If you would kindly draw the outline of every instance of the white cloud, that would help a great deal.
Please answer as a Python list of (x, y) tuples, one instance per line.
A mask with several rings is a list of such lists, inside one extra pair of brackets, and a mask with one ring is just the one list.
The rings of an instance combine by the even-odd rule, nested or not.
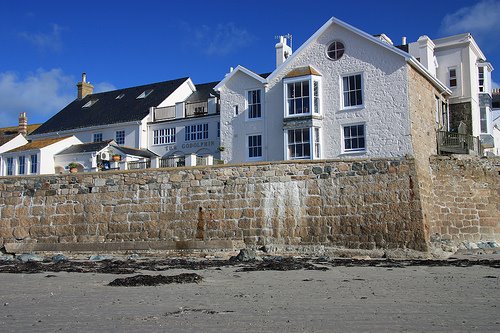
[(500, 88), (500, 84), (496, 82), (492, 81), (492, 88), (494, 89), (498, 89)]
[(500, 2), (495, 0), (483, 0), (470, 7), (463, 7), (453, 13), (446, 15), (443, 19), (441, 25), (442, 32), (446, 34), (456, 34), (468, 32), (472, 33), (476, 39), (492, 41), (496, 40), (498, 37), (498, 28), (500, 13)]
[(186, 44), (199, 49), (204, 53), (211, 56), (214, 55), (226, 55), (236, 50), (249, 44), (254, 38), (247, 30), (237, 27), (233, 22), (225, 23), (218, 23), (215, 27), (204, 25), (194, 27), (183, 21), (180, 25), (186, 34)]
[(43, 51), (60, 52), (62, 49), (63, 45), (61, 37), (61, 31), (63, 31), (63, 28), (56, 24), (52, 24), (52, 28), (50, 32), (46, 33), (39, 32), (35, 33), (23, 32), (19, 33), (19, 36), (31, 43), (39, 49)]
[[(13, 72), (6, 72), (0, 73), (0, 127), (4, 127), (17, 125), (18, 121), (18, 116), (20, 112), (27, 112), (28, 120), (30, 124), (43, 122), (59, 111), (77, 97), (77, 90), (76, 86), (77, 80), (71, 75), (67, 75), (60, 69), (52, 69), (48, 71), (39, 68), (36, 72), (23, 76)], [(105, 82), (93, 84), (96, 92), (116, 89), (112, 84)]]

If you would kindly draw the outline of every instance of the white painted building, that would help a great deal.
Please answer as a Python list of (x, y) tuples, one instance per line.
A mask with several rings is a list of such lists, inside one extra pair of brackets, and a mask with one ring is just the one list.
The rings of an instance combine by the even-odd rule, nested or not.
[[(410, 73), (415, 71), (437, 90), (437, 99), (444, 104), (451, 91), (407, 53), (393, 46), (385, 35), (374, 37), (333, 17), (327, 22), (296, 51), (292, 53), (283, 37), (276, 46), (277, 67), (268, 77), (263, 77), (241, 66), (231, 72), (216, 86), (221, 96), (221, 145), (226, 147), (221, 158), (231, 163), (261, 160), (276, 160), (402, 156), (414, 153), (412, 135)], [(437, 123), (429, 123), (430, 128), (441, 126), (436, 118)], [(421, 112), (434, 112), (434, 110), (421, 110)], [(425, 97), (434, 99), (434, 94)], [(435, 151), (435, 145), (428, 150)]]
[(451, 89), (452, 93), (449, 103), (449, 119), (448, 126), (443, 129), (458, 133), (461, 122), (462, 124), (460, 131), (480, 138), (484, 151), (493, 151), (493, 141), (492, 132), (493, 128), (492, 109), (492, 88), (491, 73), (493, 69), (492, 65), (487, 61), (485, 56), (470, 33), (466, 33), (433, 40), (426, 36), (422, 36), (415, 42), (408, 44), (408, 52), (419, 60), (428, 70)]

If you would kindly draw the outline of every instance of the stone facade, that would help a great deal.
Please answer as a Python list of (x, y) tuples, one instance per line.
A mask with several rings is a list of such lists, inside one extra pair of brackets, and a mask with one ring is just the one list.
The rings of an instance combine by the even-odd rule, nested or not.
[(500, 240), (500, 158), (478, 158), (459, 156), (461, 157), (432, 157), (431, 164), (431, 173), (433, 188), (431, 200), (432, 204), (431, 208), (434, 213), (433, 219), (431, 220), (429, 232), (431, 242), (438, 244), (455, 245), (465, 241), (474, 242), (496, 240)]
[(421, 212), (413, 160), (399, 159), (365, 160), (259, 164), (250, 165), (184, 169), (173, 169), (79, 174), (66, 176), (20, 177), (0, 178), (0, 207), (1, 221), (0, 236), (3, 243), (22, 242), (61, 243), (93, 243), (131, 241), (242, 240), (248, 245), (322, 245), (361, 249), (388, 248), (407, 248), (426, 251), (427, 246), (421, 221)]

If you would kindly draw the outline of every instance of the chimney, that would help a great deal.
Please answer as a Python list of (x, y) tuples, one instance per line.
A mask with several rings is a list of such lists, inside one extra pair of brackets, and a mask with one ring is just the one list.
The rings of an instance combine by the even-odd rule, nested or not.
[(280, 41), (276, 44), (275, 49), (276, 47), (276, 67), (278, 67), (292, 54), (292, 50), (290, 46), (287, 45), (287, 39), (283, 36), (279, 36)]
[(19, 122), (18, 129), (18, 133), (22, 134), (24, 136), (28, 135), (27, 134), (27, 119), (26, 112), (21, 112), (19, 116)]
[(406, 45), (407, 43), (407, 38), (408, 37), (404, 36), (402, 38), (402, 45)]
[(436, 74), (436, 63), (434, 59), (434, 52), (435, 44), (428, 36), (424, 35), (419, 37), (418, 42), (417, 40), (419, 51), (421, 64), (428, 69), (431, 74), (435, 76)]
[(94, 88), (91, 84), (86, 81), (86, 74), (84, 71), (82, 74), (82, 81), (78, 83), (77, 84), (77, 97), (78, 99), (82, 99), (86, 96), (93, 93), (93, 88)]

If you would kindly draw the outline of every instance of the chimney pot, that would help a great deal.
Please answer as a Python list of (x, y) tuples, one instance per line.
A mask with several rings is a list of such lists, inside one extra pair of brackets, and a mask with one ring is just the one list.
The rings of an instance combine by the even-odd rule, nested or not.
[(19, 116), (19, 122), (18, 129), (18, 133), (22, 134), (24, 136), (28, 135), (27, 134), (27, 119), (26, 112), (21, 112)]
[(77, 97), (78, 99), (82, 99), (86, 96), (93, 93), (93, 88), (94, 88), (86, 79), (86, 74), (84, 71), (82, 74), (82, 81), (78, 83), (77, 84)]

